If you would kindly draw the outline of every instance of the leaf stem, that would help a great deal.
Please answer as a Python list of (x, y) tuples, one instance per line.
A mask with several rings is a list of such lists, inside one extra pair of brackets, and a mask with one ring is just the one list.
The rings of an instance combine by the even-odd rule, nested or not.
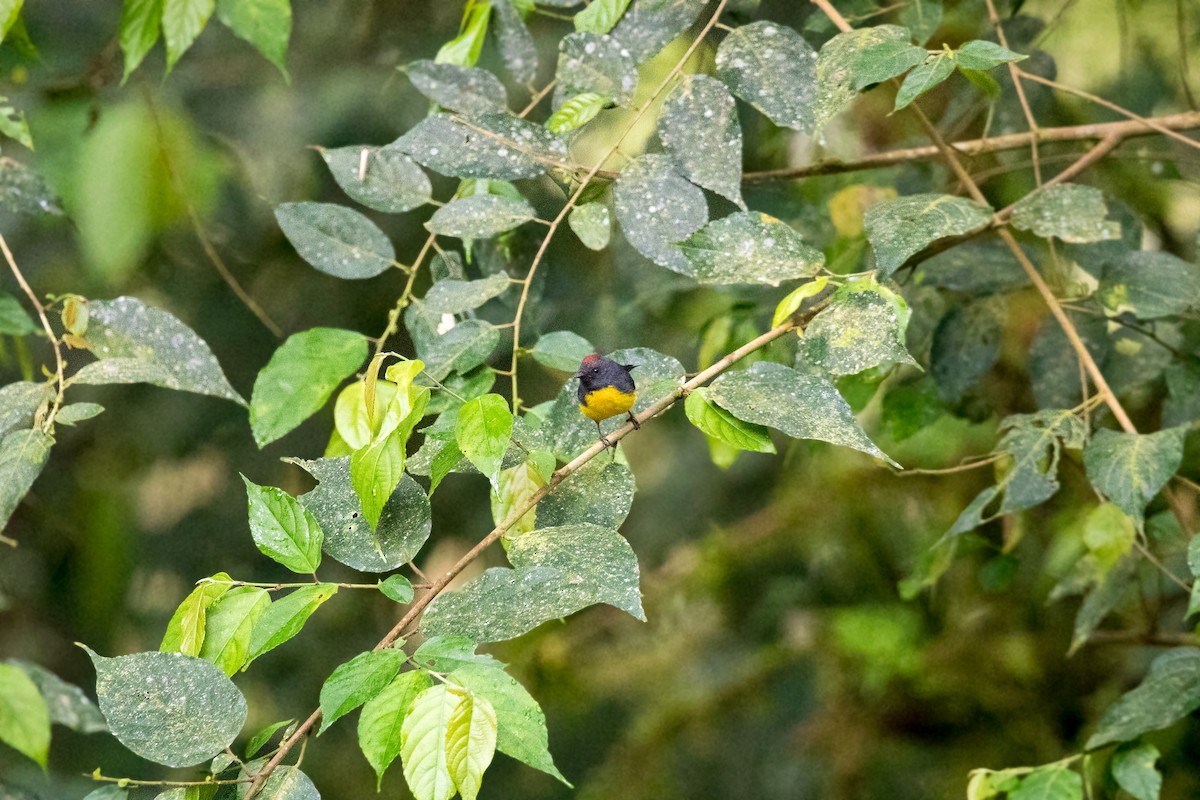
[(44, 330), (53, 349), (56, 363), (56, 394), (53, 403), (42, 424), (43, 431), (48, 433), (52, 428), (55, 417), (62, 406), (65, 383), (64, 373), (65, 363), (62, 352), (62, 346), (50, 324), (44, 307), (22, 274), (4, 237), (0, 233), (0, 249), (18, 283), (36, 310)]

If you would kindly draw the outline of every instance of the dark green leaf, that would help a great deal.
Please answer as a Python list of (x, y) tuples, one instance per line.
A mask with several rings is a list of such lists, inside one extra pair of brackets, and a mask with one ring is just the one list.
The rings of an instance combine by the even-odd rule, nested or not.
[(908, 106), (921, 95), (945, 81), (954, 71), (956, 64), (944, 51), (929, 56), (925, 62), (912, 69), (907, 75), (902, 83), (895, 100), (894, 111), (898, 111)]
[(959, 244), (920, 263), (914, 273), (915, 280), (920, 284), (959, 291), (978, 296), (1002, 293), (1028, 285), (1030, 281), (1010, 250), (997, 239), (991, 238), (981, 242), (972, 241)]
[(599, 251), (605, 249), (610, 241), (612, 226), (609, 209), (605, 203), (597, 201), (588, 203), (578, 206), (572, 210), (568, 217), (569, 226), (583, 244), (591, 250)]
[(439, 63), (429, 60), (418, 60), (402, 68), (419, 92), (446, 109), (468, 115), (505, 111), (507, 105), (506, 90), (500, 80), (487, 70), (448, 63)]
[(778, 286), (781, 281), (815, 276), (824, 265), (824, 254), (803, 241), (798, 233), (780, 220), (758, 212), (736, 212), (730, 216), (711, 222), (678, 246), (691, 266), (692, 273), (699, 282), (707, 284), (729, 284), (748, 283)]
[(51, 734), (51, 722), (47, 705), (33, 680), (20, 667), (0, 662), (0, 740), (45, 768), (47, 763)]
[(327, 274), (346, 279), (363, 279), (377, 276), (393, 265), (395, 254), (391, 241), (372, 221), (357, 211), (335, 204), (312, 202), (280, 204), (275, 211), (277, 222), (300, 256), (312, 266)]
[(349, 197), (370, 208), (384, 212), (399, 213), (411, 210), (429, 202), (432, 194), (432, 186), (429, 177), (412, 158), (395, 146), (375, 147), (360, 145), (354, 145), (333, 149), (318, 149), (338, 184)]
[(741, 193), (743, 141), (734, 100), (724, 84), (708, 75), (683, 75), (680, 82), (666, 97), (658, 121), (658, 135), (667, 150), (675, 159), (684, 175), (694, 183), (721, 195), (745, 209)]
[(282, 728), (291, 724), (296, 721), (293, 719), (287, 719), (270, 724), (258, 730), (251, 736), (247, 742), (245, 750), (245, 757), (248, 759), (253, 758), (270, 740), (273, 735)]
[(900, 14), (900, 22), (912, 32), (912, 36), (918, 43), (924, 43), (930, 39), (941, 24), (943, 13), (943, 0), (910, 0)]
[(50, 449), (54, 442), (53, 438), (38, 429), (11, 431), (0, 440), (0, 531), (4, 528), (21, 500), (29, 490), (48, 460)]
[(119, 43), (124, 56), (124, 72), (122, 83), (134, 71), (157, 41), (160, 34), (163, 9), (163, 0), (125, 0), (119, 32)]
[(1073, 655), (1087, 642), (1098, 627), (1109, 614), (1133, 602), (1135, 597), (1137, 557), (1127, 556), (1100, 578), (1095, 586), (1088, 591), (1076, 614), (1068, 655)]
[(615, 37), (591, 33), (576, 33), (563, 37), (559, 45), (554, 104), (556, 108), (562, 106), (569, 98), (586, 94), (598, 95), (618, 105), (628, 105), (633, 101), (638, 82), (638, 72), (632, 53)]
[(511, 284), (506, 274), (499, 273), (483, 279), (470, 281), (449, 279), (436, 282), (428, 291), (422, 301), (422, 310), (433, 324), (439, 323), (444, 315), (458, 315), (481, 306), (489, 300), (503, 294)]
[(691, 266), (685, 256), (675, 245), (702, 227), (708, 219), (707, 205), (702, 191), (681, 176), (675, 169), (670, 158), (659, 154), (642, 155), (627, 165), (617, 178), (614, 195), (616, 217), (627, 240), (640, 253), (661, 266), (686, 275), (691, 275)]
[(777, 452), (766, 428), (760, 425), (744, 422), (707, 399), (707, 388), (701, 387), (689, 394), (685, 403), (685, 411), (688, 418), (695, 426), (707, 435), (739, 450), (772, 453)]
[(323, 538), (322, 530), (315, 517), (301, 503), (281, 489), (256, 485), (242, 475), (249, 501), (249, 520), (252, 538), (261, 552), (294, 572), (308, 574), (314, 573), (320, 563)]
[(174, 767), (190, 766), (208, 760), (231, 744), (247, 718), (247, 704), (240, 691), (219, 668), (201, 659), (176, 653), (141, 653), (113, 658), (104, 658), (88, 650), (97, 672), (96, 691), (100, 707), (113, 733), (121, 743), (136, 754), (154, 762)]
[(973, 40), (965, 43), (955, 51), (955, 59), (960, 67), (971, 70), (987, 71), (1003, 64), (1027, 59), (1027, 56), (1016, 53), (996, 43), (983, 40)]
[(94, 403), (81, 402), (66, 405), (60, 408), (59, 412), (55, 417), (55, 423), (71, 426), (95, 417), (104, 411), (103, 407)]
[(910, 257), (938, 239), (968, 234), (986, 226), (991, 221), (991, 211), (989, 207), (950, 195), (920, 194), (885, 200), (869, 208), (864, 215), (864, 227), (875, 254), (876, 268), (880, 279), (889, 277)]
[(356, 569), (369, 572), (387, 572), (412, 560), (428, 538), (431, 528), (431, 514), (429, 501), (421, 487), (411, 477), (405, 476), (386, 503), (373, 533), (363, 517), (361, 501), (351, 485), (349, 457), (308, 461), (300, 459), (291, 461), (310, 473), (318, 482), (317, 487), (299, 499), (317, 520), (325, 534), (323, 549), (333, 558)]
[(630, 4), (630, 0), (594, 0), (583, 10), (574, 15), (574, 24), (576, 31), (598, 34), (606, 34), (615, 26)]
[(493, 0), (493, 21), (495, 25), (493, 29), (505, 67), (514, 81), (527, 86), (535, 79), (537, 70), (537, 49), (532, 36), (511, 0)]
[(393, 575), (378, 583), (380, 592), (393, 601), (402, 604), (406, 604), (412, 601), (414, 594), (413, 587), (410, 581), (402, 575)]
[(1093, 486), (1139, 523), (1143, 520), (1145, 507), (1179, 468), (1182, 459), (1185, 428), (1180, 427), (1149, 434), (1125, 433), (1104, 429), (1098, 430), (1083, 452), (1085, 469)]
[(641, 63), (656, 55), (668, 44), (692, 25), (706, 5), (705, 0), (635, 0), (612, 33), (631, 53), (636, 63)]
[(319, 583), (298, 588), (286, 595), (273, 601), (253, 627), (249, 652), (244, 669), (255, 659), (287, 641), (299, 633), (305, 623), (321, 604), (337, 593), (338, 585)]
[(583, 524), (542, 529), (512, 539), (507, 553), (515, 569), (491, 568), (458, 591), (443, 593), (428, 608), (421, 624), (426, 635), (458, 634), (482, 641), (497, 641), (514, 638), (551, 619), (562, 617), (596, 603), (608, 603), (644, 620), (638, 586), (638, 569), (636, 557), (624, 538), (616, 531), (592, 525)]
[(1001, 86), (992, 76), (985, 72), (964, 68), (960, 66), (959, 70), (962, 75), (977, 88), (990, 98), (995, 99), (1001, 94), (1002, 90)]
[(51, 723), (63, 725), (81, 733), (107, 732), (109, 727), (99, 709), (81, 688), (63, 680), (53, 673), (37, 664), (16, 659), (9, 659), (7, 663), (19, 668), (33, 681), (46, 704)]
[(1094, 187), (1075, 184), (1058, 184), (1049, 186), (1022, 199), (1013, 209), (1012, 225), (1018, 229), (1030, 231), (1041, 238), (1056, 238), (1069, 243), (1085, 243), (1119, 239), (1121, 234), (1120, 222), (1106, 220), (1107, 209), (1102, 192)]
[(534, 218), (537, 214), (527, 201), (487, 194), (472, 196), (454, 200), (437, 210), (425, 225), (428, 230), (438, 235), (449, 236), (466, 239), (477, 239), (488, 238), (513, 229)]
[(0, 205), (15, 213), (36, 216), (47, 214), (59, 216), (63, 214), (61, 200), (45, 180), (37, 173), (17, 161), (7, 159), (0, 162)]
[(634, 476), (626, 465), (594, 458), (557, 486), (536, 508), (536, 520), (538, 528), (587, 523), (617, 530), (631, 509), (635, 488)]
[(829, 381), (818, 376), (805, 374), (775, 363), (757, 362), (749, 370), (723, 374), (709, 387), (708, 398), (726, 409), (739, 419), (776, 428), (794, 438), (815, 439), (853, 448), (895, 464), (866, 435), (853, 417), (849, 406)]
[(322, 713), (322, 722), (318, 734), (322, 733), (339, 718), (375, 697), (395, 678), (406, 658), (403, 652), (394, 648), (363, 653), (336, 668), (323, 685), (320, 694), (320, 706)]
[(356, 332), (330, 328), (315, 328), (291, 336), (275, 352), (256, 378), (250, 406), (250, 423), (257, 444), (262, 447), (288, 433), (323, 406), (340, 383), (355, 372), (366, 358), (368, 351), (366, 337)]
[(387, 768), (400, 753), (403, 739), (402, 728), (417, 696), (432, 685), (432, 680), (425, 671), (411, 671), (400, 674), (365, 704), (361, 713), (358, 728), (358, 741), (364, 755), (376, 772), (380, 783)]
[(1115, 751), (1110, 766), (1112, 774), (1118, 785), (1137, 800), (1159, 800), (1163, 777), (1154, 764), (1161, 755), (1154, 745), (1147, 743), (1133, 745), (1123, 745)]
[(534, 360), (546, 367), (564, 372), (576, 372), (585, 356), (596, 352), (592, 344), (582, 337), (572, 331), (557, 331), (541, 335), (532, 351)]
[(143, 382), (174, 389), (219, 397), (245, 405), (244, 399), (230, 386), (209, 346), (190, 329), (168, 312), (145, 305), (133, 297), (119, 297), (110, 301), (91, 301), (88, 306), (90, 316), (87, 337), (91, 350), (100, 360), (83, 368), (72, 377), (73, 382), (87, 384), (132, 383)]
[(1140, 685), (1125, 694), (1104, 713), (1097, 730), (1087, 741), (1086, 749), (1094, 750), (1115, 742), (1130, 741), (1148, 732), (1168, 727), (1200, 707), (1200, 648), (1178, 647), (1161, 654), (1152, 662), (1149, 673)]
[(565, 141), (539, 126), (503, 113), (484, 114), (466, 121), (444, 112), (426, 117), (392, 145), (408, 153), (418, 162), (441, 174), (462, 178), (509, 180), (540, 177), (552, 165), (564, 161), (566, 157)]
[(793, 29), (773, 22), (761, 21), (738, 27), (721, 42), (716, 57), (717, 77), (726, 83), (733, 93), (760, 111), (778, 125), (812, 134), (817, 125), (817, 54), (805, 40)]
[(931, 366), (930, 373), (942, 398), (949, 403), (956, 403), (990, 371), (999, 357), (1002, 332), (996, 308), (986, 301), (953, 306), (939, 323), (934, 333), (930, 357)]
[(835, 293), (830, 305), (815, 316), (805, 329), (801, 338), (800, 353), (805, 362), (819, 367), (836, 376), (851, 375), (871, 368), (895, 364), (916, 364), (904, 344), (910, 311), (902, 298), (889, 290), (870, 281), (855, 281), (845, 285)]
[[(273, 800), (320, 800), (319, 792), (309, 778), (295, 766), (281, 765), (273, 771), (264, 783), (259, 793), (254, 796)], [(257, 774), (266, 764), (267, 759), (263, 758), (244, 765), (239, 773), (236, 800), (245, 800), (250, 783), (250, 776)]]
[(285, 61), (292, 20), (290, 0), (217, 0), (216, 12), (220, 21), (229, 28), (240, 38), (251, 44), (287, 78)]
[(1143, 320), (1172, 316), (1200, 306), (1200, 267), (1165, 252), (1129, 252), (1119, 261), (1106, 264), (1097, 294), (1111, 317), (1128, 312)]
[(41, 383), (29, 382), (16, 382), (0, 388), (0, 436), (15, 428), (26, 428), (32, 426), (34, 414), (43, 403), (47, 403), (54, 397), (54, 386), (48, 382)]
[(911, 44), (909, 30), (895, 25), (881, 25), (837, 34), (822, 46), (817, 62), (817, 83), (820, 91), (816, 101), (816, 127), (821, 127), (848, 106), (858, 93), (867, 87), (900, 75), (925, 60), (928, 51)]
[(9, 294), (0, 292), (0, 335), (22, 336), (38, 331), (39, 327), (24, 310), (18, 300)]
[(163, 0), (162, 11), (162, 27), (167, 49), (167, 68), (168, 72), (189, 48), (206, 25), (215, 7), (215, 0)]

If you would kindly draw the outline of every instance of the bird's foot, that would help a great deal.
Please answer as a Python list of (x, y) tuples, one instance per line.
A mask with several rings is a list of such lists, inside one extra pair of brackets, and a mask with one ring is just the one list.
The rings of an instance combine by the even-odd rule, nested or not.
[(612, 442), (605, 436), (602, 433), (599, 438), (601, 443), (603, 444), (605, 448), (613, 448), (614, 446)]
[(630, 412), (627, 412), (629, 420), (632, 423), (634, 430), (640, 430), (640, 423), (636, 417)]

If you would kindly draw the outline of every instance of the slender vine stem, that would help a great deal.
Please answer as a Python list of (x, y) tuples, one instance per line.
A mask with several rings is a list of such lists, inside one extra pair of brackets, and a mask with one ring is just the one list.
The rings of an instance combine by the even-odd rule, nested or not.
[[(1007, 65), (1022, 110), (1030, 130), (1031, 138), (1030, 142), (1032, 166), (1034, 172), (1036, 185), (1040, 187), (1042, 183), (1042, 176), (1038, 142), (1040, 130), (1025, 93), (1021, 80), (1021, 73), (1015, 62), (1010, 61)], [(1007, 38), (993, 0), (986, 0), (987, 11), (1001, 46), (1008, 48)]]
[(0, 248), (15, 278), (31, 303), (35, 308), (54, 353), (56, 364), (55, 380), (56, 384), (56, 393), (51, 407), (42, 423), (42, 430), (48, 433), (52, 428), (55, 417), (62, 406), (65, 383), (64, 373), (65, 363), (62, 352), (62, 344), (51, 327), (45, 308), (24, 277), (4, 237), (0, 234)]

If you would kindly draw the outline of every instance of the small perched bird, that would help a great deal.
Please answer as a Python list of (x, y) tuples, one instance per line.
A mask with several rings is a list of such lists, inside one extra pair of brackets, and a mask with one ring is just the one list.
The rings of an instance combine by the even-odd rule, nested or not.
[(584, 357), (576, 376), (579, 380), (578, 396), (581, 412), (595, 422), (602, 443), (607, 447), (612, 447), (612, 443), (603, 435), (599, 422), (623, 413), (627, 414), (635, 429), (640, 429), (640, 424), (630, 411), (636, 400), (636, 387), (630, 373), (636, 365), (623, 365), (597, 354)]

